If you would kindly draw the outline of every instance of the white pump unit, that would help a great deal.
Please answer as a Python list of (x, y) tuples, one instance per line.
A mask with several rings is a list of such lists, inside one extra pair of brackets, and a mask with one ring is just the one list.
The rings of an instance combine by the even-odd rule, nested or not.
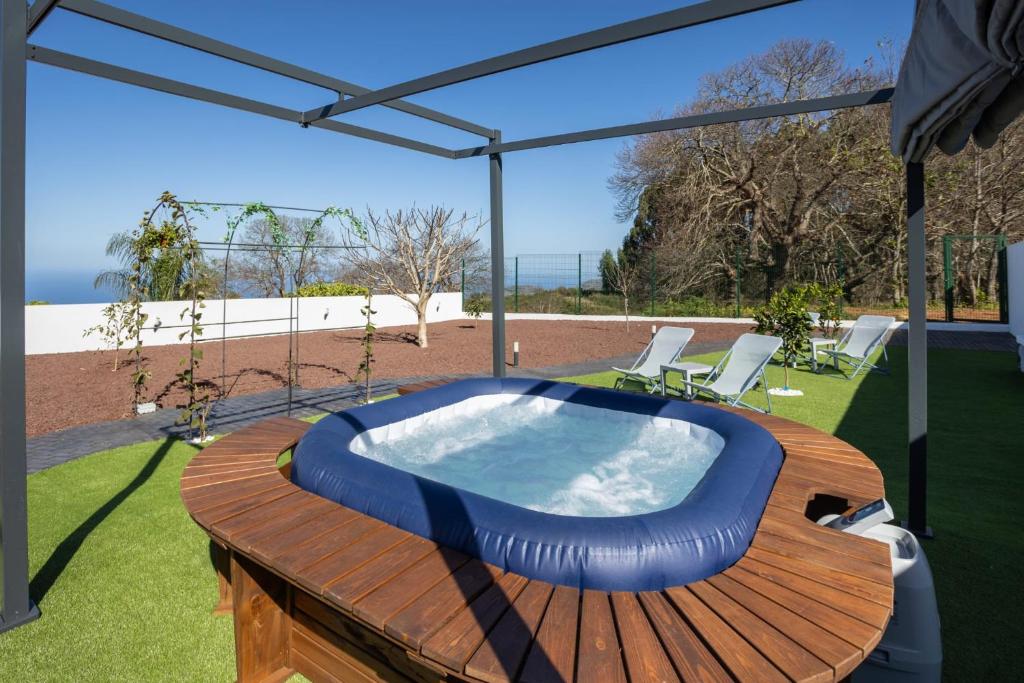
[(847, 533), (852, 533), (886, 543), (890, 546), (895, 590), (893, 614), (881, 642), (852, 676), (853, 683), (940, 682), (942, 655), (939, 618), (932, 577), (926, 557), (916, 537), (907, 530), (886, 523), (895, 517), (887, 501), (880, 499), (841, 515), (829, 514), (818, 520), (819, 524)]

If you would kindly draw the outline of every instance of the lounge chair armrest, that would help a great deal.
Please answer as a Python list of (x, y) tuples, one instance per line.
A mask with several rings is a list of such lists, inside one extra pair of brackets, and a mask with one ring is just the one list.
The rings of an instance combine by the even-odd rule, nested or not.
[(692, 388), (696, 390), (700, 390), (711, 393), (717, 396), (720, 396), (720, 394), (712, 389), (711, 389), (705, 384), (700, 383), (691, 381), (684, 380), (680, 380), (680, 384), (684, 387), (688, 387)]

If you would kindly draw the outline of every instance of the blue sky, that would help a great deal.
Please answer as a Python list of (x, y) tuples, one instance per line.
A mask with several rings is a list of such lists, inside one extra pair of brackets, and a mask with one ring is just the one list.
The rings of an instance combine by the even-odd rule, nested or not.
[[(358, 211), (437, 203), (474, 213), (488, 209), (486, 160), (446, 160), (106, 81), (30, 63), (28, 104), (27, 257), (30, 272), (91, 272), (107, 264), (102, 249), (111, 232), (131, 227), (164, 188), (186, 199), (267, 203), (297, 206), (349, 206)], [(411, 100), (502, 130), (505, 140), (648, 119), (691, 98), (700, 75), (764, 50), (781, 38), (828, 39), (842, 48), (851, 64), (874, 53), (879, 39), (905, 40), (911, 22), (912, 0), (809, 0), (765, 12), (600, 50), (419, 95)], [(440, 1), (360, 2), (236, 0), (115, 1), (118, 6), (373, 88), (557, 38), (677, 7), (680, 0)], [(614, 219), (614, 199), (606, 187), (622, 139), (516, 153), (505, 157), (506, 250), (508, 254), (599, 250), (619, 243), (626, 227)], [(331, 100), (329, 92), (217, 59), (57, 10), (32, 38), (37, 44), (298, 109), (311, 108)], [(449, 146), (469, 146), (480, 138), (376, 107), (340, 119)], [(223, 229), (219, 221), (204, 228), (206, 238), (218, 239)]]

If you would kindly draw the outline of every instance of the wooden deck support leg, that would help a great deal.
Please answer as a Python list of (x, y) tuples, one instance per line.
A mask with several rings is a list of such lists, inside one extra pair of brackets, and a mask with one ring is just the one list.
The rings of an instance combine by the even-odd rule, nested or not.
[(212, 611), (216, 615), (231, 614), (233, 607), (231, 577), (231, 555), (229, 550), (224, 546), (211, 539), (211, 546), (215, 568), (217, 574), (219, 598), (217, 604)]
[(290, 646), (291, 624), (289, 603), (291, 599), (290, 588), (287, 583), (258, 565), (235, 553), (230, 553), (230, 571), (233, 602), (237, 675), (237, 683), (270, 683), (285, 680), (292, 675)]

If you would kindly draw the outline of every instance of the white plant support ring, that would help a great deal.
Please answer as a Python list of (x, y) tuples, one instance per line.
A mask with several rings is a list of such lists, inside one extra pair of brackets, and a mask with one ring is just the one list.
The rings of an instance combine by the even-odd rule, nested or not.
[(785, 387), (776, 387), (768, 389), (768, 393), (773, 396), (790, 397), (797, 397), (805, 395), (802, 390)]

